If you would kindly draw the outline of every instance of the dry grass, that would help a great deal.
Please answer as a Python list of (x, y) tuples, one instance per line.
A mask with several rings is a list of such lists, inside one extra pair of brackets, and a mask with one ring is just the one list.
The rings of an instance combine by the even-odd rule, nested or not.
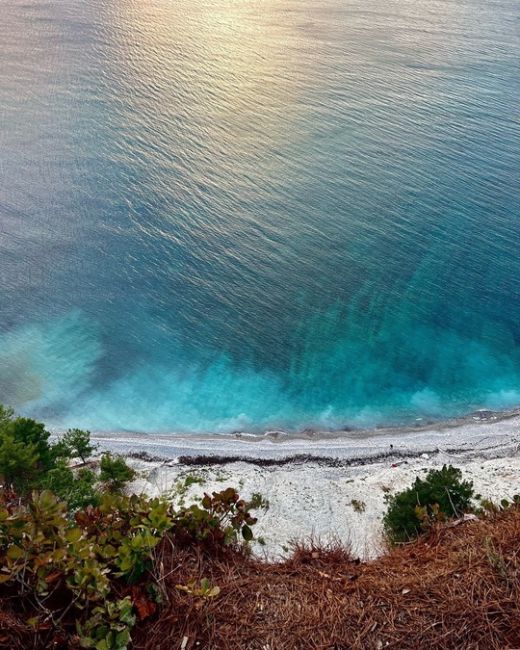
[[(436, 530), (428, 539), (393, 550), (378, 560), (364, 564), (351, 560), (346, 551), (338, 547), (325, 549), (298, 547), (289, 561), (278, 564), (265, 563), (234, 554), (211, 561), (174, 551), (164, 553), (162, 571), (170, 601), (155, 620), (140, 625), (134, 634), (136, 648), (145, 650), (206, 649), (216, 650), (371, 649), (504, 649), (520, 648), (520, 509), (512, 509), (494, 518)], [(175, 586), (206, 577), (221, 590), (218, 597), (205, 599), (179, 591)]]

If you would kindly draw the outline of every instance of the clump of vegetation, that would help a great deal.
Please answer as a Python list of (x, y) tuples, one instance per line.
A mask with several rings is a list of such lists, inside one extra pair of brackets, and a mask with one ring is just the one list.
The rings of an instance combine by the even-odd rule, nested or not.
[(472, 509), (472, 499), (476, 497), (472, 481), (463, 481), (460, 469), (445, 465), (439, 470), (430, 470), (424, 479), (416, 478), (411, 487), (394, 495), (388, 495), (384, 498), (389, 505), (383, 520), (385, 530), (389, 540), (393, 543), (405, 542), (416, 537), (423, 532), (435, 522), (459, 517)]
[[(132, 627), (136, 620), (136, 610), (130, 596), (122, 596), (122, 585), (144, 583), (139, 596), (142, 611), (144, 586), (154, 580), (155, 548), (167, 534), (182, 535), (184, 522), (190, 521), (186, 534), (193, 540), (198, 538), (196, 527), (191, 523), (200, 521), (203, 529), (202, 538), (206, 540), (206, 524), (212, 526), (212, 543), (225, 543), (227, 531), (218, 536), (220, 521), (237, 516), (235, 512), (227, 513), (225, 504), (239, 504), (238, 496), (228, 491), (224, 498), (214, 495), (207, 503), (207, 509), (194, 506), (189, 513), (173, 513), (165, 501), (103, 494), (99, 506), (80, 511), (72, 518), (66, 508), (50, 491), (35, 493), (22, 505), (4, 502), (0, 508), (0, 556), (3, 566), (0, 576), (0, 582), (10, 588), (11, 597), (18, 601), (18, 607), (27, 613), (36, 634), (61, 633), (75, 627), (79, 634), (82, 647), (104, 650), (122, 650), (128, 646)], [(155, 612), (156, 602), (151, 598), (144, 609), (148, 612)], [(220, 504), (218, 522), (213, 519), (216, 503)], [(240, 529), (239, 521), (233, 520), (234, 529)], [(212, 587), (210, 595), (217, 593)], [(53, 623), (49, 631), (49, 618)]]
[(8, 431), (4, 430), (0, 432), (0, 474), (5, 488), (16, 490), (19, 494), (25, 494), (35, 482), (40, 472), (38, 465), (39, 458), (35, 446), (31, 444), (27, 445), (17, 439)]
[[(74, 428), (53, 445), (49, 443), (50, 434), (41, 423), (25, 418), (16, 418), (12, 410), (0, 406), (0, 473), (3, 485), (0, 492), (0, 594), (34, 631), (32, 647), (80, 647), (98, 650), (123, 650), (129, 647), (133, 625), (155, 612), (164, 595), (158, 572), (157, 548), (166, 542), (173, 547), (197, 546), (213, 555), (227, 545), (237, 546), (241, 540), (252, 540), (251, 526), (257, 521), (250, 514), (248, 505), (232, 487), (219, 493), (206, 494), (199, 505), (176, 508), (166, 500), (122, 495), (123, 488), (136, 474), (121, 457), (103, 453), (99, 466), (99, 474), (89, 467), (72, 468), (69, 463), (72, 458), (80, 458), (85, 465), (96, 447), (90, 442), (90, 433)], [(219, 588), (202, 579), (200, 586), (188, 584), (184, 591), (203, 599), (214, 598), (219, 594)]]
[(204, 484), (205, 480), (203, 477), (195, 475), (190, 474), (185, 477), (184, 482), (184, 487), (188, 489), (190, 487), (193, 485), (200, 485)]
[[(128, 646), (137, 614), (142, 618), (155, 611), (160, 590), (154, 568), (156, 564), (156, 548), (166, 538), (202, 545), (213, 553), (218, 547), (237, 540), (239, 533), (246, 540), (252, 536), (249, 526), (254, 522), (235, 491), (230, 488), (222, 493), (206, 496), (201, 507), (195, 505), (187, 510), (175, 512), (166, 500), (108, 494), (102, 494), (96, 507), (90, 506), (73, 513), (50, 491), (35, 492), (21, 503), (14, 493), (2, 495), (0, 503), (0, 585), (9, 590), (10, 598), (31, 622), (44, 647), (56, 635), (78, 631), (82, 647), (100, 650), (122, 650)], [(215, 596), (219, 591), (201, 586), (204, 596)], [(126, 585), (135, 585), (129, 597)]]
[(251, 494), (248, 504), (248, 508), (257, 510), (262, 508), (265, 512), (269, 509), (270, 505), (269, 500), (260, 493), (256, 492)]
[(49, 443), (50, 435), (43, 424), (29, 418), (16, 417), (13, 411), (0, 405), (0, 475), (4, 489), (13, 490), (22, 497), (26, 496), (33, 490), (50, 490), (62, 500), (67, 502), (71, 510), (98, 503), (101, 492), (99, 482), (105, 483), (112, 491), (121, 492), (125, 485), (135, 477), (135, 471), (125, 463), (125, 459), (106, 454), (102, 457), (99, 475), (87, 467), (72, 469), (69, 462), (74, 458), (80, 458), (84, 466), (97, 448), (90, 440), (90, 432), (71, 428), (64, 436), (54, 443)]
[(366, 506), (365, 502), (360, 500), (354, 499), (351, 500), (351, 505), (356, 512), (360, 513), (365, 512), (366, 508)]
[(105, 484), (112, 491), (117, 493), (121, 492), (127, 483), (134, 479), (136, 474), (135, 470), (128, 465), (123, 457), (119, 456), (115, 456), (107, 452), (102, 455), (100, 463), (100, 481)]
[[(195, 485), (202, 485), (207, 481), (204, 477), (198, 474), (189, 474), (179, 477), (170, 493), (171, 498), (176, 502), (179, 507), (184, 506), (191, 488)], [(193, 500), (200, 500), (200, 497), (193, 497)]]
[(28, 418), (15, 417), (13, 410), (0, 406), (0, 473), (4, 488), (14, 489), (20, 494), (26, 494), (39, 483), (46, 472), (55, 467), (56, 461), (61, 454), (61, 449), (51, 446), (48, 441), (51, 434), (45, 430), (44, 425)]
[(94, 471), (87, 468), (82, 468), (74, 472), (69, 466), (65, 459), (60, 459), (54, 468), (48, 471), (41, 481), (41, 487), (49, 490), (63, 501), (67, 503), (70, 510), (74, 510), (99, 503), (100, 493), (96, 486), (97, 480), (97, 476)]
[(206, 493), (201, 501), (202, 508), (197, 505), (193, 505), (180, 511), (174, 519), (176, 526), (174, 533), (176, 543), (180, 546), (189, 546), (195, 543), (207, 549), (219, 549), (226, 545), (237, 544), (241, 538), (247, 542), (253, 539), (251, 527), (258, 520), (249, 513), (249, 505), (245, 500), (241, 499), (235, 489), (228, 488), (220, 492), (213, 492), (211, 496)]
[(511, 501), (505, 498), (501, 499), (499, 503), (496, 503), (488, 499), (481, 498), (479, 507), (475, 509), (476, 514), (480, 516), (490, 516), (497, 515), (514, 507), (520, 506), (520, 494), (515, 494)]
[(176, 585), (176, 587), (179, 591), (183, 591), (195, 597), (205, 599), (217, 597), (220, 593), (220, 587), (216, 586), (212, 586), (210, 582), (207, 578), (203, 578), (200, 582), (200, 586), (196, 585), (196, 581), (191, 581), (186, 585)]

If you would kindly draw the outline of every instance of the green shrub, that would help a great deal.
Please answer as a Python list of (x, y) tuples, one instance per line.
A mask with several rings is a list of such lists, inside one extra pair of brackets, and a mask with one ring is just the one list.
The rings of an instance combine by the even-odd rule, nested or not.
[(16, 440), (11, 434), (4, 431), (0, 433), (0, 474), (4, 487), (15, 489), (20, 494), (26, 494), (36, 482), (40, 474), (38, 466), (38, 456), (36, 444), (25, 444)]
[(24, 494), (32, 488), (37, 487), (45, 473), (54, 468), (58, 456), (57, 449), (48, 442), (50, 433), (45, 429), (45, 425), (29, 418), (16, 417), (13, 410), (0, 405), (0, 474), (5, 485), (15, 488), (19, 493)]
[(82, 647), (93, 648), (97, 650), (126, 650), (131, 640), (130, 632), (136, 621), (132, 600), (128, 596), (122, 599), (113, 601), (106, 601), (101, 605), (94, 607), (92, 615), (82, 627), (80, 623), (77, 628), (80, 633)]
[(471, 501), (474, 496), (473, 483), (469, 481), (462, 481), (462, 474), (459, 468), (444, 465), (441, 470), (430, 470), (424, 479), (417, 478), (411, 487), (401, 492), (391, 496), (387, 495), (385, 499), (388, 505), (383, 521), (385, 532), (392, 543), (404, 542), (416, 537), (435, 521), (448, 519), (460, 516), (471, 509)]
[(249, 509), (262, 509), (267, 512), (270, 506), (269, 500), (260, 493), (256, 492), (252, 493), (251, 497), (247, 505)]
[[(71, 607), (82, 647), (110, 650), (124, 650), (130, 642), (130, 632), (135, 620), (131, 598), (120, 599), (117, 582), (120, 577), (128, 581), (131, 572), (120, 569), (121, 560), (124, 556), (123, 549), (138, 535), (147, 536), (155, 542), (140, 549), (139, 562), (143, 563), (145, 555), (151, 564), (151, 550), (166, 530), (154, 528), (148, 516), (156, 505), (154, 501), (105, 496), (101, 508), (84, 510), (73, 519), (65, 506), (49, 491), (37, 492), (23, 505), (3, 504), (0, 508), (0, 583), (8, 585), (12, 599), (14, 593), (24, 604), (24, 609), (31, 604), (36, 609), (32, 622), (36, 633), (40, 624), (50, 620), (59, 628), (59, 622)], [(59, 590), (62, 596), (55, 599), (54, 611), (50, 612), (45, 603), (50, 593)]]
[(240, 498), (235, 489), (230, 487), (220, 492), (213, 492), (212, 495), (205, 494), (201, 502), (201, 506), (193, 505), (180, 511), (174, 519), (175, 526), (174, 535), (177, 543), (181, 545), (191, 545), (196, 543), (209, 550), (214, 550), (229, 544), (237, 544), (241, 538), (246, 541), (250, 541), (254, 538), (250, 527), (258, 521), (249, 513), (249, 504)]
[[(0, 491), (0, 597), (8, 596), (14, 608), (26, 612), (27, 619), (35, 630), (34, 647), (49, 647), (49, 626), (53, 626), (63, 648), (63, 629), (73, 636), (77, 633), (82, 647), (100, 650), (124, 650), (130, 643), (137, 612), (153, 613), (160, 602), (161, 584), (155, 577), (160, 574), (155, 549), (168, 536), (168, 548), (181, 538), (185, 544), (207, 547), (210, 540), (214, 551), (218, 546), (237, 541), (239, 533), (245, 539), (251, 539), (250, 527), (255, 521), (246, 510), (245, 503), (232, 488), (205, 498), (203, 505), (175, 512), (171, 504), (161, 499), (107, 494), (101, 495), (97, 506), (84, 508), (72, 514), (65, 504), (49, 491), (35, 492), (23, 502)], [(199, 587), (186, 586), (187, 592), (201, 598), (218, 597), (219, 588), (204, 580)]]
[(62, 500), (66, 502), (70, 510), (74, 510), (91, 505), (96, 505), (99, 503), (100, 493), (95, 487), (97, 479), (96, 474), (92, 471), (86, 468), (82, 468), (76, 472), (72, 470), (64, 459), (60, 459), (52, 470), (48, 471), (42, 480), (42, 486), (51, 491)]
[(38, 457), (38, 466), (43, 470), (47, 470), (53, 466), (54, 459), (51, 447), (48, 442), (50, 434), (45, 428), (45, 425), (29, 418), (16, 417), (9, 420), (2, 425), (2, 431), (11, 436), (17, 442), (27, 446), (32, 445)]
[[(160, 573), (155, 549), (167, 538), (167, 546), (196, 546), (215, 552), (226, 545), (252, 539), (251, 527), (256, 521), (249, 512), (249, 506), (233, 488), (203, 496), (200, 505), (177, 509), (165, 500), (117, 494), (136, 474), (121, 457), (104, 454), (101, 460), (99, 479), (111, 492), (103, 492), (103, 485), (96, 489), (98, 476), (86, 467), (76, 471), (66, 464), (71, 454), (86, 459), (93, 451), (88, 432), (70, 430), (61, 441), (51, 446), (44, 425), (26, 418), (15, 418), (13, 411), (0, 406), (0, 473), (4, 482), (0, 492), (0, 599), (7, 598), (16, 611), (23, 612), (34, 631), (33, 648), (78, 646), (100, 650), (125, 650), (131, 642), (131, 631), (137, 617), (150, 616), (161, 601), (163, 585), (156, 578)], [(219, 588), (203, 580), (200, 587), (187, 585), (186, 592), (201, 598), (218, 597)], [(30, 493), (32, 486), (45, 489)]]
[(127, 464), (123, 457), (119, 456), (114, 456), (109, 453), (104, 453), (100, 462), (100, 480), (108, 485), (111, 490), (115, 492), (121, 492), (127, 483), (134, 479), (136, 474), (134, 470)]

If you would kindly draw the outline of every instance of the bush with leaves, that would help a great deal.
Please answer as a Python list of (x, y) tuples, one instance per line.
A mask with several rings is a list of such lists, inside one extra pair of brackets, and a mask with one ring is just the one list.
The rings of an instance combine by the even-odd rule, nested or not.
[[(82, 647), (100, 650), (123, 650), (128, 647), (136, 616), (147, 616), (155, 611), (156, 603), (142, 594), (155, 594), (159, 601), (161, 589), (154, 581), (157, 573), (155, 549), (167, 537), (169, 545), (194, 545), (215, 551), (231, 543), (235, 548), (241, 539), (248, 541), (252, 538), (251, 527), (256, 521), (249, 512), (251, 505), (241, 499), (233, 488), (205, 496), (200, 504), (177, 510), (165, 500), (118, 494), (136, 474), (121, 457), (104, 454), (101, 460), (99, 477), (88, 468), (73, 469), (67, 464), (71, 456), (87, 459), (93, 450), (88, 432), (72, 429), (55, 445), (48, 444), (49, 435), (44, 425), (26, 418), (16, 418), (12, 410), (0, 406), (0, 473), (4, 481), (0, 491), (0, 598), (6, 598), (34, 629), (34, 648), (61, 647), (78, 635)], [(208, 584), (200, 586), (204, 595), (215, 597), (219, 589)], [(110, 489), (110, 493), (103, 492), (103, 484)], [(35, 487), (43, 490), (30, 492)]]
[(460, 516), (472, 509), (472, 500), (475, 496), (472, 481), (463, 481), (460, 469), (445, 465), (439, 470), (430, 470), (424, 480), (418, 477), (410, 488), (394, 495), (389, 495), (385, 497), (388, 507), (383, 519), (384, 528), (388, 538), (393, 543), (404, 542), (416, 537), (423, 532), (435, 521), (441, 521)]
[(135, 478), (136, 472), (128, 465), (123, 457), (119, 456), (114, 456), (108, 452), (102, 455), (100, 463), (100, 481), (106, 484), (113, 492), (121, 492), (127, 483)]
[(100, 498), (100, 491), (96, 489), (97, 476), (92, 470), (85, 468), (81, 468), (75, 472), (70, 468), (66, 460), (59, 459), (54, 468), (48, 471), (42, 479), (41, 483), (42, 487), (51, 491), (62, 500), (66, 502), (70, 510), (74, 510), (85, 507), (89, 505), (97, 505)]
[[(98, 518), (98, 525), (93, 530), (87, 525), (90, 520), (78, 514), (75, 519), (67, 512), (66, 505), (58, 500), (49, 490), (32, 494), (26, 505), (3, 504), (0, 508), (0, 557), (2, 564), (0, 583), (10, 587), (11, 598), (18, 596), (17, 610), (33, 614), (29, 619), (35, 629), (36, 639), (41, 635), (48, 635), (48, 622), (53, 623), (52, 633), (74, 628), (81, 634), (81, 646), (98, 650), (122, 650), (128, 646), (131, 628), (135, 620), (132, 602), (128, 597), (120, 598), (119, 579), (129, 580), (133, 572), (121, 568), (121, 551), (134, 537), (130, 528), (135, 525), (135, 534), (145, 534), (157, 544), (164, 529), (159, 532), (144, 515), (149, 515), (156, 506), (155, 502), (143, 500), (132, 501), (106, 495), (100, 509), (86, 509), (89, 514)], [(141, 552), (151, 560), (151, 544)], [(112, 522), (125, 522), (126, 526), (111, 528)], [(46, 647), (47, 640), (42, 637), (40, 647)], [(142, 516), (133, 522), (136, 512), (140, 512)]]
[(190, 545), (196, 542), (209, 550), (215, 550), (229, 544), (237, 544), (241, 538), (246, 541), (252, 540), (253, 536), (251, 527), (258, 520), (252, 516), (249, 510), (249, 504), (239, 496), (235, 489), (230, 487), (220, 492), (213, 492), (212, 495), (205, 494), (201, 502), (202, 508), (197, 505), (193, 505), (183, 510), (176, 516), (174, 534), (177, 543), (181, 545)]
[(31, 444), (25, 444), (17, 440), (9, 433), (4, 431), (0, 431), (0, 474), (4, 487), (14, 489), (21, 494), (26, 494), (35, 483), (40, 474), (40, 470), (38, 466), (38, 453), (35, 445)]
[(50, 433), (46, 430), (45, 425), (29, 418), (16, 417), (13, 410), (0, 405), (0, 474), (3, 484), (7, 487), (13, 487), (21, 494), (25, 494), (33, 488), (38, 486), (45, 473), (55, 467), (57, 457), (60, 455), (58, 447), (49, 443)]
[[(13, 605), (34, 628), (34, 648), (54, 647), (56, 639), (79, 634), (81, 646), (98, 650), (123, 650), (128, 647), (136, 616), (149, 616), (157, 609), (160, 586), (154, 582), (157, 571), (156, 548), (167, 536), (171, 545), (178, 540), (207, 548), (209, 534), (214, 547), (237, 541), (239, 533), (246, 540), (253, 536), (249, 527), (255, 520), (251, 518), (244, 503), (231, 487), (204, 499), (202, 505), (175, 512), (171, 504), (162, 499), (103, 494), (97, 506), (89, 506), (72, 513), (51, 491), (35, 492), (24, 502), (5, 492), (0, 495), (0, 597), (8, 596)], [(201, 585), (204, 595), (214, 597), (219, 593), (217, 587)]]
[(48, 441), (50, 434), (45, 428), (44, 424), (29, 418), (18, 417), (13, 419), (5, 425), (5, 431), (17, 441), (25, 445), (33, 445), (35, 450), (38, 455), (38, 465), (43, 470), (47, 470), (53, 466), (54, 458), (51, 446)]

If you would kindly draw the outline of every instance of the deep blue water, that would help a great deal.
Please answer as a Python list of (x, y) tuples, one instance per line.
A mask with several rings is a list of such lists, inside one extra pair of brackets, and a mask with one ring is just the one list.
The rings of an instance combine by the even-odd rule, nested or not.
[(0, 8), (0, 400), (56, 426), (82, 426), (97, 430), (224, 431), (243, 429), (367, 426), (463, 414), (478, 408), (507, 408), (520, 405), (520, 3), (515, 0), (2, 0)]

